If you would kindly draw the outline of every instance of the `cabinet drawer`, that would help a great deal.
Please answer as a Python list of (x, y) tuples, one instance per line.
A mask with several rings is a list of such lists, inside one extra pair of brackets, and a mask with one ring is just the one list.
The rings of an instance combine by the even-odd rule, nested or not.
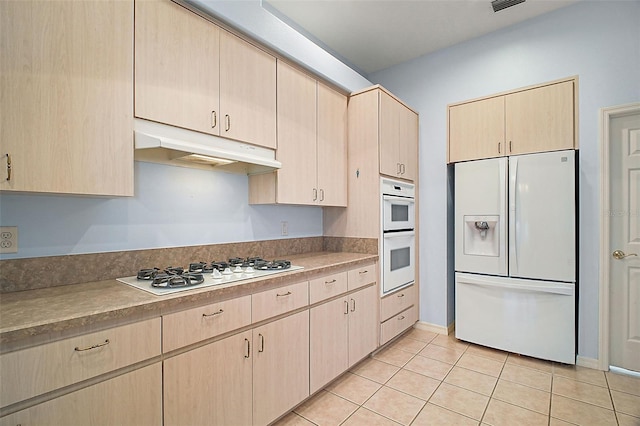
[(383, 345), (405, 330), (413, 325), (417, 320), (417, 308), (415, 305), (410, 308), (402, 312), (382, 323), (381, 325), (380, 344)]
[(414, 284), (389, 295), (388, 295), (381, 299), (380, 316), (380, 320), (384, 321), (396, 314), (406, 309), (410, 306), (416, 304), (415, 284)]
[(308, 281), (281, 287), (252, 295), (252, 322), (255, 323), (308, 305), (309, 301)]
[(348, 271), (348, 289), (353, 290), (364, 286), (373, 282), (377, 282), (377, 272), (376, 263), (371, 264), (367, 265)]
[(166, 352), (240, 328), (251, 323), (251, 295), (224, 301), (163, 316), (163, 352)]
[(330, 275), (312, 280), (309, 281), (309, 293), (310, 305), (330, 298), (346, 292), (348, 287), (347, 282), (347, 272)]
[(1, 404), (4, 406), (59, 388), (159, 355), (161, 351), (161, 321), (159, 317), (149, 320), (66, 339), (35, 347), (0, 355), (0, 371), (2, 371), (2, 379), (0, 386)]

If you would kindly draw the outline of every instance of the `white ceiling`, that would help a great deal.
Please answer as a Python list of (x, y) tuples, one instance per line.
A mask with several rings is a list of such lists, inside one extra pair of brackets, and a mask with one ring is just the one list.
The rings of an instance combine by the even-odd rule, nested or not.
[(263, 0), (263, 7), (365, 75), (476, 37), (504, 28), (573, 3), (580, 0), (529, 0), (498, 12), (493, 12), (490, 0)]

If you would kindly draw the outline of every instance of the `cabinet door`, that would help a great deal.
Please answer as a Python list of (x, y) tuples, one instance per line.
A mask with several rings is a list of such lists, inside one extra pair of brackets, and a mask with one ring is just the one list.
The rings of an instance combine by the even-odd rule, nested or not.
[[(0, 76), (0, 114), (1, 190), (124, 196), (133, 194), (133, 2), (31, 1), (0, 1)], [(9, 179), (6, 153), (11, 157), (11, 171)]]
[(220, 135), (230, 138), (270, 148), (276, 149), (276, 59), (270, 55), (239, 38), (225, 31), (221, 31), (220, 40), (220, 107), (222, 115), (218, 118), (221, 126)]
[(417, 178), (418, 166), (418, 115), (410, 109), (403, 106), (400, 118), (400, 139), (399, 137), (400, 163), (402, 164), (401, 173), (399, 177), (413, 181)]
[(506, 136), (510, 149), (509, 155), (569, 149), (574, 149), (574, 102), (573, 81), (569, 81), (506, 95)]
[(316, 81), (310, 77), (282, 62), (278, 62), (277, 110), (278, 134), (278, 142), (277, 159), (282, 162), (282, 168), (277, 171), (277, 202), (282, 203), (305, 204), (316, 205), (318, 200), (316, 158)]
[(101, 425), (162, 426), (162, 369), (160, 363), (151, 365), (68, 394), (1, 418), (0, 426), (31, 425)]
[(315, 307), (310, 310), (310, 392), (314, 393), (340, 374), (347, 370), (349, 366), (348, 351), (349, 310), (348, 299), (340, 298)]
[(184, 128), (217, 135), (220, 127), (219, 94), (219, 49), (220, 29), (207, 20), (168, 0), (162, 1), (135, 1), (135, 116)]
[(301, 312), (267, 324), (253, 330), (253, 366), (254, 370), (253, 383), (253, 425), (264, 425), (268, 424), (309, 396), (309, 310)]
[(252, 357), (255, 353), (250, 345), (251, 331), (247, 331), (164, 360), (164, 425), (229, 425), (233, 424), (248, 425), (252, 422)]
[(317, 163), (319, 203), (326, 206), (347, 206), (347, 145), (346, 141), (347, 129), (347, 97), (318, 82), (317, 105), (318, 110), (317, 127)]
[(349, 352), (349, 366), (351, 366), (365, 357), (377, 348), (378, 336), (378, 286), (372, 285), (348, 296), (349, 308), (349, 338), (348, 342)]
[(461, 161), (502, 156), (507, 154), (505, 144), (505, 104), (504, 96), (501, 96), (449, 107), (449, 163)]
[(393, 98), (384, 92), (379, 91), (379, 127), (380, 173), (395, 177), (399, 177), (401, 173), (400, 152), (400, 133), (402, 110), (404, 107)]

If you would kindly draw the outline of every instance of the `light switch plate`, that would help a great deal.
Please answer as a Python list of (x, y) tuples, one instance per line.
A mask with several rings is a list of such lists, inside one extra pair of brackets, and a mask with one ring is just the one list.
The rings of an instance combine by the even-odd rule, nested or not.
[(0, 227), (0, 253), (18, 253), (18, 228), (14, 226), (10, 226), (8, 227)]

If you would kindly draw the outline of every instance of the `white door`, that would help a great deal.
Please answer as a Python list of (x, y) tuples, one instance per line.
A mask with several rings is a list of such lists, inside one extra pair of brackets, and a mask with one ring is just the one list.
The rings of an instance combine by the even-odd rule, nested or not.
[(568, 282), (575, 282), (576, 241), (575, 174), (575, 152), (571, 150), (516, 156), (509, 157), (509, 275), (513, 277)]
[(610, 365), (640, 372), (640, 112), (636, 111), (632, 114), (613, 118), (610, 123), (609, 165), (610, 175), (609, 186), (610, 202), (610, 230), (609, 234), (611, 253), (609, 277), (610, 289)]
[(465, 162), (455, 164), (455, 271), (507, 276), (507, 218), (506, 211), (507, 189), (507, 158), (498, 158)]

